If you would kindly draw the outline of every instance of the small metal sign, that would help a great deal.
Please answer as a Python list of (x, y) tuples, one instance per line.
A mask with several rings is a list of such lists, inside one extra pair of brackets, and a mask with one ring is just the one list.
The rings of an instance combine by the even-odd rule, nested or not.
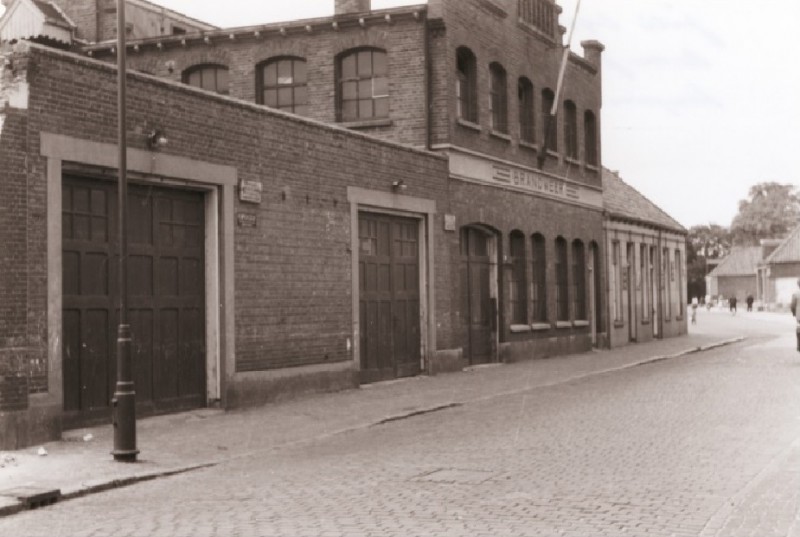
[(444, 231), (456, 231), (456, 216), (452, 214), (444, 214)]
[(239, 193), (239, 197), (240, 201), (244, 202), (260, 204), (262, 200), (262, 183), (258, 181), (251, 181), (243, 180), (240, 182)]
[(238, 213), (237, 216), (238, 225), (241, 227), (257, 227), (257, 216), (253, 214), (242, 213)]

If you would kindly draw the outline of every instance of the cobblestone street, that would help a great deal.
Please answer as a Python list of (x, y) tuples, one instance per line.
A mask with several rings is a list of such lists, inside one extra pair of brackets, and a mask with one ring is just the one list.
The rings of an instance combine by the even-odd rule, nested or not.
[[(798, 509), (800, 480), (800, 363), (789, 333), (777, 335), (785, 326), (709, 313), (700, 317), (706, 331), (747, 333), (746, 342), (705, 352), (477, 401), (308, 442), (245, 453), (210, 468), (95, 495), (0, 520), (1, 535), (153, 535), (398, 536), (421, 535), (476, 536), (552, 535), (755, 536), (799, 536)], [(230, 443), (246, 442), (258, 432), (242, 430)]]

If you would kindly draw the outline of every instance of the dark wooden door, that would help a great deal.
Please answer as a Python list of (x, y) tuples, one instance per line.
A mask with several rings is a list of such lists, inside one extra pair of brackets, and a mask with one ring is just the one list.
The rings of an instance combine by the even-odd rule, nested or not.
[(362, 213), (359, 217), (359, 299), (361, 380), (365, 383), (419, 374), (421, 355), (419, 267), (419, 224), (417, 220), (393, 216)]
[(461, 238), (461, 269), (462, 303), (466, 332), (466, 355), (470, 364), (480, 364), (494, 361), (494, 345), (497, 310), (497, 302), (490, 296), (491, 268), (492, 264), (489, 252), (490, 235), (480, 229), (463, 228)]
[[(132, 359), (138, 413), (147, 414), (202, 406), (205, 402), (205, 340), (204, 201), (202, 193), (132, 185), (129, 192), (129, 319), (132, 335)], [(64, 183), (63, 210), (64, 337), (63, 360), (65, 406), (68, 424), (78, 425), (108, 419), (116, 377), (117, 278), (116, 251), (116, 184), (69, 177)]]

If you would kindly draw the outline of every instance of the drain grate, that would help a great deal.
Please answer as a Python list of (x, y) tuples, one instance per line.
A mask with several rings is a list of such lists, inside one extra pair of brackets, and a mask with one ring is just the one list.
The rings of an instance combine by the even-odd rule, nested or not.
[(494, 472), (486, 470), (475, 470), (463, 469), (443, 468), (417, 476), (411, 480), (415, 481), (432, 482), (450, 484), (459, 484), (476, 485), (484, 483), (494, 477)]
[(61, 495), (60, 489), (53, 489), (31, 486), (22, 486), (11, 489), (0, 491), (0, 496), (15, 498), (23, 504), (28, 509), (35, 509), (53, 504), (59, 500)]

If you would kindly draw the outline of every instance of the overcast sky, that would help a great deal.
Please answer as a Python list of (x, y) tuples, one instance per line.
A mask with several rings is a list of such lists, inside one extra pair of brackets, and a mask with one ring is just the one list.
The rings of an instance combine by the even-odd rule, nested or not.
[[(602, 127), (603, 165), (619, 172), (623, 178), (687, 227), (710, 222), (728, 226), (751, 185), (765, 180), (800, 185), (800, 72), (796, 32), (800, 25), (800, 2), (796, 0), (583, 0), (572, 48), (581, 54), (579, 40), (596, 39), (607, 45), (604, 55)], [(173, 9), (220, 26), (236, 26), (331, 15), (335, 0), (296, 0), (288, 2), (245, 0), (154, 0)], [(578, 0), (558, 0), (564, 9), (561, 23), (568, 28)], [(372, 0), (373, 9), (422, 3), (397, 0)]]

